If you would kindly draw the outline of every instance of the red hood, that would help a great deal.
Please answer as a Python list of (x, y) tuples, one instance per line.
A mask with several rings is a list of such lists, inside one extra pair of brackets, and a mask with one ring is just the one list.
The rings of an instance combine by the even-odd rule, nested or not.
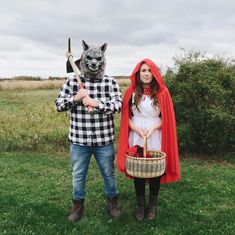
[(139, 71), (142, 64), (145, 63), (150, 67), (151, 72), (153, 76), (156, 80), (159, 86), (159, 93), (165, 86), (165, 84), (163, 79), (159, 71), (159, 70), (155, 64), (152, 60), (146, 58), (146, 59), (141, 60), (136, 66), (133, 71), (130, 78), (132, 86), (131, 84), (133, 90), (135, 89), (136, 81), (136, 73)]

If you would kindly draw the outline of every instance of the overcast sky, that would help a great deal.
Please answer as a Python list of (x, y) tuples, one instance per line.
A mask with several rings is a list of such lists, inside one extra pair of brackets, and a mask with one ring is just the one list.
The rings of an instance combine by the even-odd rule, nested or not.
[(172, 57), (181, 53), (180, 47), (187, 50), (206, 51), (208, 56), (220, 55), (231, 57), (235, 57), (235, 0), (229, 0), (128, 0), (7, 0), (0, 0), (0, 77), (10, 77), (22, 75), (40, 76), (46, 78), (50, 76), (66, 76), (65, 68), (67, 44), (68, 37), (72, 38), (72, 52), (75, 58), (79, 58), (82, 51), (81, 41), (84, 40), (89, 44), (103, 45), (104, 41), (108, 43), (106, 54), (107, 61), (106, 74), (111, 75), (130, 75), (137, 62), (143, 58), (150, 57), (164, 71), (167, 66), (172, 67), (174, 63)]

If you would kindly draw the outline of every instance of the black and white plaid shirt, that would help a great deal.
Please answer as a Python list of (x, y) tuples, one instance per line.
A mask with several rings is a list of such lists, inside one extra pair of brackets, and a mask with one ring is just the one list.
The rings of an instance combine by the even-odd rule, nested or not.
[(99, 101), (99, 107), (95, 108), (93, 113), (89, 113), (86, 107), (80, 102), (76, 103), (73, 101), (73, 97), (77, 92), (79, 90), (79, 86), (75, 77), (67, 79), (60, 92), (58, 97), (55, 102), (56, 103), (57, 111), (61, 112), (70, 110), (70, 122), (69, 139), (72, 143), (87, 146), (101, 146), (106, 145), (114, 141), (114, 113), (121, 111), (122, 100), (120, 91), (119, 86), (116, 81), (113, 77), (104, 76), (103, 80), (90, 81), (81, 77), (81, 79), (85, 89), (88, 91), (90, 97), (98, 101)]

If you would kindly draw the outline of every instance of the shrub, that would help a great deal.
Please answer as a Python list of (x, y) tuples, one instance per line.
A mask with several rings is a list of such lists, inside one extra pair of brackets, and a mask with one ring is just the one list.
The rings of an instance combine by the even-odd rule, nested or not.
[(176, 57), (175, 62), (177, 71), (168, 70), (166, 77), (166, 82), (171, 92), (175, 107), (180, 150), (184, 150), (205, 153), (213, 153), (234, 151), (234, 139), (235, 128), (234, 105), (235, 95), (234, 91), (235, 85), (235, 68), (231, 61), (226, 60), (222, 58), (207, 59), (202, 53), (196, 52), (190, 52), (182, 57)]

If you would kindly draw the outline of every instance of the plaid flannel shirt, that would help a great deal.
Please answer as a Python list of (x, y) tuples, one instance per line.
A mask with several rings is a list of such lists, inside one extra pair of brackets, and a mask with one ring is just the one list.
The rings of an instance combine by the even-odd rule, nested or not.
[(73, 101), (73, 97), (77, 92), (79, 90), (79, 86), (76, 78), (68, 78), (61, 90), (58, 97), (55, 102), (58, 112), (61, 112), (70, 110), (70, 120), (69, 139), (72, 143), (87, 146), (101, 146), (106, 145), (114, 141), (114, 113), (121, 111), (122, 100), (119, 85), (113, 77), (103, 76), (105, 77), (101, 80), (90, 81), (81, 76), (81, 79), (85, 89), (88, 91), (90, 97), (98, 101), (99, 101), (99, 106), (91, 113), (89, 113), (86, 107), (80, 102), (76, 103)]

